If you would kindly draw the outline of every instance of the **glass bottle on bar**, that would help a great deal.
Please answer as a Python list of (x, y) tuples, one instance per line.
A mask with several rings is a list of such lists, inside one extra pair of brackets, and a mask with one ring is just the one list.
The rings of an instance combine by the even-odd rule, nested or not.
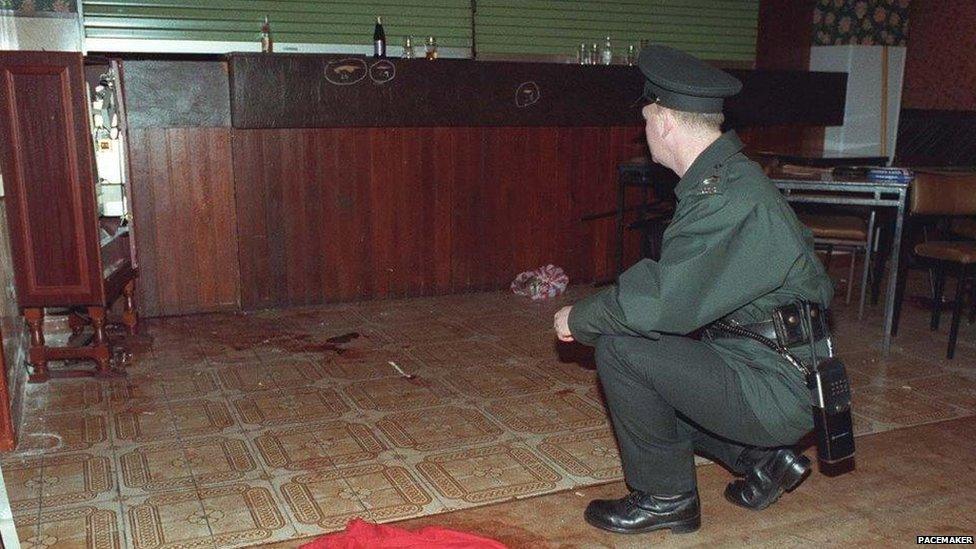
[(261, 51), (265, 53), (269, 53), (273, 52), (273, 38), (272, 40), (269, 18), (266, 14), (261, 29)]
[(598, 46), (596, 42), (591, 44), (589, 60), (589, 64), (595, 65), (599, 63), (599, 51)]
[(606, 65), (611, 65), (613, 61), (613, 56), (612, 45), (611, 41), (610, 36), (606, 36), (600, 59), (601, 64)]
[(438, 47), (436, 39), (434, 36), (428, 36), (426, 40), (426, 60), (436, 60), (438, 56)]
[(626, 58), (626, 63), (628, 66), (632, 66), (636, 63), (637, 57), (637, 46), (634, 44), (630, 44), (627, 49)]
[(414, 49), (414, 39), (412, 35), (406, 35), (404, 39), (402, 57), (405, 59), (410, 59), (414, 58), (415, 54)]
[(386, 57), (386, 38), (384, 29), (381, 20), (381, 16), (376, 16), (376, 23), (374, 27), (373, 41), (374, 45), (374, 57)]
[(579, 65), (584, 65), (588, 64), (588, 58), (589, 56), (586, 43), (581, 43), (578, 48), (577, 53), (577, 61)]

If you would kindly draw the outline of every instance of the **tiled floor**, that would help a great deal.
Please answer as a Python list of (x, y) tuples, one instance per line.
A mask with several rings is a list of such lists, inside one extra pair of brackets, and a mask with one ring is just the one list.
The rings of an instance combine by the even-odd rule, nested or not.
[[(0, 458), (23, 545), (27, 547), (236, 547), (304, 537), (342, 528), (350, 517), (392, 521), (607, 482), (620, 478), (619, 461), (588, 353), (573, 346), (555, 346), (550, 329), (552, 311), (590, 291), (579, 287), (554, 303), (532, 303), (504, 292), (146, 321), (147, 339), (136, 339), (127, 378), (113, 381), (61, 380), (30, 386), (26, 402), (31, 413), (17, 450)], [(847, 360), (856, 392), (855, 417), (858, 435), (976, 414), (976, 326), (964, 326), (955, 361), (944, 361), (945, 332), (930, 334), (924, 309), (907, 302), (902, 329), (890, 358), (879, 356), (880, 307), (875, 308), (859, 323), (849, 307), (835, 305), (838, 346)]]

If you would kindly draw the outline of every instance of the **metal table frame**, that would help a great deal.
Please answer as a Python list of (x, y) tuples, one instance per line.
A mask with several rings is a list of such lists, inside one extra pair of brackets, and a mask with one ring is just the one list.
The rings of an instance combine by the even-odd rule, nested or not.
[(866, 206), (872, 208), (869, 225), (869, 230), (873, 232), (875, 216), (874, 208), (885, 207), (896, 209), (895, 226), (892, 240), (891, 259), (887, 292), (885, 296), (882, 353), (886, 357), (890, 349), (894, 307), (900, 254), (909, 184), (905, 182), (836, 179), (825, 177), (820, 179), (788, 178), (776, 174), (771, 180), (775, 186), (781, 190), (789, 202), (823, 204)]

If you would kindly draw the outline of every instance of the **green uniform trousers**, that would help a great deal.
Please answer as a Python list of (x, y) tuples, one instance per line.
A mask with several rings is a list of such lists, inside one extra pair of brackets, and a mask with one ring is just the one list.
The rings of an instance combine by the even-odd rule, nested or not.
[[(795, 444), (806, 432), (779, 429), (777, 435), (771, 434), (760, 419), (764, 415), (744, 397), (743, 385), (762, 387), (781, 382), (776, 373), (758, 368), (732, 369), (709, 344), (688, 337), (661, 335), (660, 339), (603, 335), (596, 341), (596, 360), (598, 372), (620, 449), (625, 480), (631, 488), (657, 495), (671, 495), (693, 491), (696, 487), (694, 452), (734, 468), (739, 455), (748, 447), (775, 447)], [(807, 408), (796, 412), (810, 415)], [(757, 379), (742, 379), (753, 375)]]

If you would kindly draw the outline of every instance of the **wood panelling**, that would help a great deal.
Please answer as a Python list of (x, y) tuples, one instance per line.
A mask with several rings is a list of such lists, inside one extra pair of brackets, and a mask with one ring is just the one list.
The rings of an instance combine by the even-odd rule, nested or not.
[(92, 151), (84, 92), (84, 77), (81, 54), (71, 53), (5, 51), (0, 58), (0, 134), (4, 139), (0, 151), (11, 233), (11, 241), (20, 307), (48, 307), (102, 304), (102, 278), (95, 211)]
[(972, 111), (917, 109), (902, 109), (900, 114), (895, 164), (902, 166), (954, 167), (967, 166), (976, 166), (976, 112)]
[(375, 297), (423, 295), (505, 287), (519, 271), (550, 263), (563, 266), (574, 280), (590, 280), (605, 273), (610, 263), (613, 218), (583, 224), (580, 217), (615, 207), (614, 165), (639, 153), (638, 128), (365, 128), (290, 130), (235, 130), (234, 147), (243, 306), (249, 308)]
[(134, 222), (139, 230), (136, 235), (140, 256), (140, 280), (138, 296), (143, 313), (149, 316), (170, 315), (233, 309), (238, 308), (239, 280), (237, 257), (237, 227), (234, 196), (230, 130), (225, 128), (132, 128), (129, 133), (130, 161), (134, 202), (138, 205)]

